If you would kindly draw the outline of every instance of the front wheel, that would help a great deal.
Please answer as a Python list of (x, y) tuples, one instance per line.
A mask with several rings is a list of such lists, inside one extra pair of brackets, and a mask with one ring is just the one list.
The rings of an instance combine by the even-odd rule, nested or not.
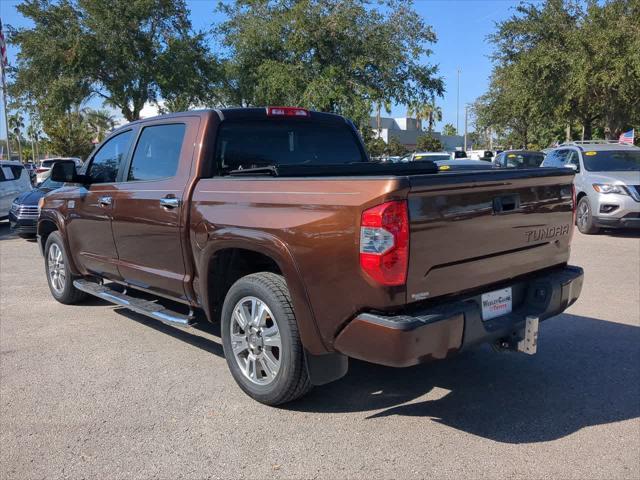
[(278, 405), (297, 399), (305, 394), (312, 388), (306, 368), (303, 351), (287, 285), (283, 277), (273, 273), (263, 272), (246, 276), (237, 281), (228, 292), (223, 305), (221, 330), (225, 356), (230, 370), (235, 380), (243, 391), (256, 400), (267, 405)]
[(86, 297), (87, 294), (75, 288), (73, 284), (73, 277), (69, 267), (68, 257), (65, 250), (61, 234), (57, 231), (50, 234), (46, 242), (44, 251), (45, 261), (45, 269), (50, 290), (54, 298), (61, 303), (66, 304), (73, 304), (78, 302)]
[(594, 225), (594, 221), (591, 207), (589, 202), (588, 197), (585, 196), (580, 199), (577, 209), (576, 221), (579, 231), (584, 234), (595, 234), (599, 232), (599, 228)]

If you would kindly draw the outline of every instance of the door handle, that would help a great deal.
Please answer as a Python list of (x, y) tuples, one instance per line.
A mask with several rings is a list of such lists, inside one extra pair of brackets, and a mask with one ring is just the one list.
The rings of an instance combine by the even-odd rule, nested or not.
[(176, 208), (180, 205), (180, 201), (178, 198), (172, 197), (167, 197), (160, 199), (160, 205), (165, 208), (170, 209)]
[(112, 197), (110, 196), (103, 196), (99, 198), (99, 204), (104, 207), (109, 206), (112, 204)]

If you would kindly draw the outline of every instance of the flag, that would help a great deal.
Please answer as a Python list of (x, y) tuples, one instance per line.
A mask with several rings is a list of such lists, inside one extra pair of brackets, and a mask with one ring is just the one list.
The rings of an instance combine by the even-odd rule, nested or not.
[(7, 64), (7, 54), (6, 43), (3, 32), (2, 23), (1, 18), (0, 21), (0, 66), (2, 66), (4, 71), (4, 68)]
[(634, 143), (634, 129), (633, 129), (629, 131), (621, 134), (619, 138), (619, 143), (627, 143), (633, 145)]

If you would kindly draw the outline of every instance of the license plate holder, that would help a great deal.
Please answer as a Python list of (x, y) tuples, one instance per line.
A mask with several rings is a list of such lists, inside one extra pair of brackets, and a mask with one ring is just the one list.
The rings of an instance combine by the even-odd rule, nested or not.
[(513, 303), (512, 288), (510, 287), (505, 288), (486, 293), (481, 295), (481, 300), (482, 320), (485, 321), (504, 315), (508, 314), (512, 312), (512, 305)]

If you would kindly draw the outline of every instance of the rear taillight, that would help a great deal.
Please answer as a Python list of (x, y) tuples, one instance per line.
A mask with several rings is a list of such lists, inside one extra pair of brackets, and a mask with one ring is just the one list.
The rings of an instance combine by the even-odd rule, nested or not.
[(572, 225), (571, 223), (569, 242), (571, 242), (576, 223), (577, 217), (577, 200), (575, 184), (572, 184)]
[(309, 112), (305, 109), (297, 107), (267, 107), (266, 112), (268, 116), (276, 116), (299, 117), (309, 117)]
[(41, 167), (36, 169), (36, 173), (41, 173), (45, 172), (49, 170), (48, 168), (43, 168)]
[(366, 210), (362, 214), (360, 234), (360, 264), (363, 271), (380, 284), (390, 286), (403, 285), (406, 281), (409, 250), (409, 229), (407, 205), (406, 201), (390, 201)]

